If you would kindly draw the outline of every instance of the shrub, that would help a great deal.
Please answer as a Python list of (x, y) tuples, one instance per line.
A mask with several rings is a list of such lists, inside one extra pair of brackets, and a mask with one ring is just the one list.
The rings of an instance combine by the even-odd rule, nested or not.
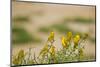
[[(88, 36), (88, 34), (84, 34), (84, 36), (82, 36), (79, 34), (77, 34), (73, 35), (72, 32), (68, 32), (67, 34), (62, 36), (61, 41), (62, 48), (61, 49), (57, 51), (56, 48), (56, 46), (54, 46), (55, 38), (55, 33), (53, 32), (51, 32), (45, 44), (45, 45), (41, 50), (38, 56), (36, 57), (34, 53), (34, 57), (32, 57), (31, 52), (31, 48), (29, 49), (29, 53), (25, 53), (24, 50), (20, 50), (17, 55), (13, 57), (12, 64), (16, 65), (20, 65), (33, 64), (42, 64), (57, 63), (69, 62), (76, 61), (82, 61), (83, 57), (84, 59), (84, 54), (83, 49), (84, 51), (84, 45), (81, 43), (84, 43), (86, 40)], [(26, 59), (26, 55), (28, 55), (28, 59)]]

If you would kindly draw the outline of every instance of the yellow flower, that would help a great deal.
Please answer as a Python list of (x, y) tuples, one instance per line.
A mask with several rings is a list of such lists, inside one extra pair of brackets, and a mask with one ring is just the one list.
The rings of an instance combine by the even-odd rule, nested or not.
[(67, 35), (67, 40), (70, 41), (72, 37), (72, 32), (68, 32)]
[(53, 63), (56, 63), (55, 52), (55, 46), (52, 45), (49, 50), (52, 60)]
[(25, 55), (24, 50), (20, 50), (18, 54), (18, 59), (23, 59)]
[(17, 55), (18, 56), (14, 56), (13, 59), (12, 63), (15, 64), (22, 64), (23, 60), (25, 56), (24, 50), (20, 50)]
[(40, 50), (39, 57), (40, 55), (44, 56), (48, 51), (48, 45), (47, 43), (41, 51)]
[(13, 59), (12, 63), (15, 64), (19, 64), (20, 61), (16, 58), (13, 58)]
[(53, 42), (54, 40), (54, 32), (51, 32), (48, 38), (48, 41)]
[(63, 48), (66, 48), (68, 46), (68, 42), (64, 36), (62, 36), (62, 44)]
[(80, 35), (75, 35), (74, 40), (75, 47), (77, 45), (78, 45), (80, 39)]
[(50, 52), (53, 57), (55, 54), (55, 46), (52, 45), (50, 48), (49, 52)]

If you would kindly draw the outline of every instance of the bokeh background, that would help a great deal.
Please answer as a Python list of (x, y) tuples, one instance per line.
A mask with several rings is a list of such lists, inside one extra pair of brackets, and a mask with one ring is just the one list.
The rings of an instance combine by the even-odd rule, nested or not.
[(12, 34), (12, 55), (14, 55), (21, 49), (25, 50), (27, 52), (29, 48), (33, 48), (32, 49), (33, 54), (35, 52), (36, 55), (38, 55), (40, 51), (43, 47), (44, 46), (46, 41), (48, 37), (50, 32), (53, 31), (55, 32), (55, 40), (56, 40), (54, 44), (56, 46), (56, 50), (58, 50), (62, 47), (61, 44), (61, 36), (66, 34), (66, 32), (70, 31), (74, 33), (78, 33), (77, 32), (81, 34), (82, 33), (88, 33), (89, 35), (89, 36), (85, 45), (84, 54), (89, 58), (85, 60), (95, 60), (95, 45), (96, 47), (95, 40), (95, 6), (91, 6), (73, 5), (55, 4), (43, 3), (25, 2), (20, 2), (12, 1)]

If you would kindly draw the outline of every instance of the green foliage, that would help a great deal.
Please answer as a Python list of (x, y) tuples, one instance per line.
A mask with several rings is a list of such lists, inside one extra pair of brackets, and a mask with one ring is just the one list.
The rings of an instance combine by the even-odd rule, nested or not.
[(43, 32), (46, 33), (50, 31), (50, 28), (44, 27), (40, 27), (39, 32)]
[(64, 19), (65, 23), (66, 21), (69, 22), (69, 21), (73, 22), (86, 23), (90, 23), (94, 22), (94, 19), (90, 18), (85, 18), (80, 16), (76, 16), (78, 17), (66, 18)]
[(21, 28), (14, 27), (12, 30), (13, 33), (13, 37), (12, 42), (15, 43), (23, 43), (34, 42), (38, 43), (36, 42), (41, 42), (41, 40), (40, 39), (35, 37), (35, 36), (30, 35), (25, 29)]
[(65, 24), (57, 24), (53, 25), (50, 27), (56, 30), (61, 33), (65, 33), (65, 31), (69, 31), (71, 30), (67, 28)]
[(80, 22), (89, 22), (87, 23), (92, 22), (95, 20), (86, 18), (77, 17), (76, 16), (75, 21)]
[(64, 24), (55, 24), (53, 25), (52, 25), (48, 27), (41, 27), (39, 30), (39, 32), (42, 32), (47, 33), (51, 31), (53, 30), (51, 29), (55, 30), (60, 33), (65, 33), (65, 31), (72, 31)]

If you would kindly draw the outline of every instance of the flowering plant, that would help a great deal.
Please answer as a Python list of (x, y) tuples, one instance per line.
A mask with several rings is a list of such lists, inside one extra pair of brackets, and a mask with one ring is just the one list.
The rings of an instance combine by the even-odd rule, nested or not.
[[(12, 64), (17, 65), (33, 64), (42, 64), (57, 63), (68, 62), (77, 61), (81, 61), (84, 56), (84, 50), (83, 52), (84, 48), (84, 44), (83, 46), (82, 42), (83, 44), (86, 40), (88, 36), (88, 34), (84, 34), (82, 37), (81, 35), (77, 33), (78, 34), (73, 35), (72, 32), (67, 32), (67, 33), (66, 35), (61, 37), (61, 42), (62, 48), (60, 50), (56, 50), (56, 46), (54, 46), (54, 42), (56, 41), (55, 38), (55, 33), (53, 32), (51, 32), (45, 44), (45, 45), (41, 50), (37, 58), (34, 53), (34, 57), (32, 57), (30, 51), (31, 53), (31, 48), (29, 49), (29, 53), (24, 53), (26, 52), (24, 50), (20, 50), (16, 56), (13, 56), (12, 63)], [(28, 56), (26, 55), (28, 54)]]

